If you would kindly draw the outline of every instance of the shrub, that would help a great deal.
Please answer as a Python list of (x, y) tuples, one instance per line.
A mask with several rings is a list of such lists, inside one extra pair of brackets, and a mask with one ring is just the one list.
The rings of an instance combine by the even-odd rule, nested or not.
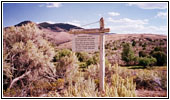
[(163, 51), (163, 48), (159, 47), (155, 47), (154, 50), (155, 51)]
[(166, 79), (167, 81), (167, 75), (165, 71), (161, 70), (156, 70), (152, 69), (152, 70), (145, 69), (141, 69), (137, 71), (136, 74), (137, 74), (134, 80), (134, 81), (136, 84), (136, 89), (144, 89), (158, 91), (164, 89), (166, 90), (167, 89), (166, 84), (167, 84)]
[(115, 47), (111, 50), (117, 50), (117, 47)]
[(140, 57), (139, 60), (139, 65), (145, 66), (143, 67), (145, 68), (150, 65), (154, 65), (152, 64), (156, 63), (156, 59), (152, 57), (151, 58), (145, 57)]
[(145, 42), (142, 46), (144, 48), (146, 48), (146, 44), (147, 45)]
[[(50, 96), (54, 96), (54, 97), (58, 96), (63, 97), (134, 97), (136, 96), (135, 89), (136, 86), (134, 82), (133, 84), (133, 78), (127, 78), (127, 76), (124, 80), (118, 73), (114, 73), (109, 79), (106, 80), (110, 80), (110, 83), (105, 83), (105, 92), (101, 92), (97, 90), (99, 90), (98, 84), (99, 86), (99, 80), (97, 79), (93, 79), (96, 77), (92, 77), (91, 74), (84, 72), (77, 72), (77, 74), (76, 76), (71, 79), (73, 79), (71, 83), (63, 92), (59, 94), (60, 93), (50, 93)], [(93, 65), (91, 65), (89, 72), (90, 70), (91, 72), (91, 68), (94, 68), (92, 73), (94, 73), (99, 70), (94, 69), (98, 67)], [(112, 68), (117, 68), (118, 71), (119, 69), (119, 67), (117, 66), (112, 66)], [(84, 76), (87, 75), (87, 77)], [(111, 69), (110, 71), (112, 71)]]
[(127, 43), (123, 45), (123, 50), (121, 54), (122, 60), (124, 60), (128, 65), (134, 61), (135, 57), (134, 53), (129, 43)]
[(164, 52), (160, 51), (157, 51), (153, 52), (152, 56), (155, 57), (157, 61), (157, 65), (160, 66), (166, 65), (167, 61), (167, 56)]
[(146, 57), (147, 56), (146, 52), (142, 51), (139, 52), (139, 57)]
[(54, 58), (54, 61), (56, 61), (62, 58), (63, 57), (67, 56), (70, 57), (71, 55), (71, 51), (68, 49), (61, 49), (63, 50), (58, 50)]
[[(3, 49), (4, 53), (3, 60), (4, 65), (5, 65), (3, 69), (3, 79), (4, 83), (3, 84), (3, 88), (5, 89), (10, 88), (8, 89), (17, 88), (21, 88), (28, 86), (31, 82), (36, 80), (43, 76), (46, 76), (48, 72), (48, 74), (55, 75), (55, 67), (53, 63), (51, 62), (54, 56), (54, 49), (49, 42), (43, 39), (41, 35), (41, 31), (39, 30), (35, 24), (31, 23), (24, 26), (18, 27), (12, 27), (5, 29), (4, 28), (3, 41)], [(42, 80), (50, 80), (47, 78), (42, 78)]]
[(57, 51), (55, 56), (53, 60), (56, 67), (55, 66), (56, 70), (56, 74), (60, 77), (64, 77), (67, 73), (68, 75), (68, 71), (71, 70), (77, 69), (75, 68), (78, 67), (73, 65), (76, 64), (78, 61), (76, 56), (75, 53), (74, 54), (71, 50), (67, 49), (62, 49)]
[(76, 55), (79, 61), (82, 62), (86, 62), (89, 58), (89, 54), (86, 52), (77, 52)]
[(136, 41), (134, 39), (132, 42), (132, 46), (136, 46)]

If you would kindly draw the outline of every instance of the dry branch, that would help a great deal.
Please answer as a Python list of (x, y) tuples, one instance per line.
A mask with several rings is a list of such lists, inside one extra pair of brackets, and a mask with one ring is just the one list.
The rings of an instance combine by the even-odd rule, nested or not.
[(13, 80), (12, 81), (10, 85), (9, 89), (12, 88), (13, 84), (19, 80), (23, 79), (24, 77), (31, 73), (31, 71), (27, 71), (29, 72), (26, 72), (22, 75), (18, 77)]

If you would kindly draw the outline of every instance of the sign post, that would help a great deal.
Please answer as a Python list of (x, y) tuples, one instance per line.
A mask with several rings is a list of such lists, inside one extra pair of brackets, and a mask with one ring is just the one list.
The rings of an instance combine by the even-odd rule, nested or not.
[[(100, 91), (104, 91), (104, 83), (105, 79), (104, 81), (105, 75), (105, 38), (104, 34), (105, 32), (109, 32), (111, 30), (108, 28), (104, 28), (104, 20), (102, 17), (100, 20), (100, 28), (96, 29), (73, 29), (69, 31), (69, 33), (74, 34), (72, 50), (76, 52), (85, 51), (89, 52), (90, 51), (97, 51), (98, 49), (97, 50), (98, 44), (94, 41), (98, 41), (97, 37), (95, 36), (96, 34), (99, 35), (100, 39), (98, 40), (100, 40), (99, 44), (100, 50), (100, 63), (99, 80), (99, 87)], [(79, 35), (81, 34), (89, 34), (87, 35)], [(89, 36), (90, 35), (92, 36)]]
[[(99, 85), (100, 91), (104, 91), (104, 83), (105, 79), (104, 81), (105, 75), (105, 39), (104, 32), (100, 34), (100, 65), (99, 78), (100, 78), (99, 81)], [(103, 30), (104, 28), (104, 21), (102, 17), (100, 20), (100, 29)]]

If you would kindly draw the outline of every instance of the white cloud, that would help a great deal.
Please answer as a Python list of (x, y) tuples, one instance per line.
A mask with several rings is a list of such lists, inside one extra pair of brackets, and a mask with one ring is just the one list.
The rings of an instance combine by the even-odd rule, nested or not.
[(156, 17), (165, 18), (167, 17), (167, 13), (165, 12), (158, 12), (156, 16)]
[(133, 6), (134, 5), (140, 7), (138, 8), (147, 9), (166, 9), (167, 7), (167, 3), (128, 3), (128, 6)]
[(52, 8), (53, 7), (57, 8), (62, 6), (62, 3), (47, 3), (46, 7), (48, 8)]
[(121, 14), (117, 12), (109, 12), (107, 13), (111, 16), (119, 16)]
[(54, 24), (58, 22), (50, 21), (44, 21), (50, 24)]
[(48, 8), (58, 8), (62, 6), (62, 3), (47, 3), (39, 5), (39, 7), (43, 7), (44, 6)]
[(147, 19), (143, 20), (135, 20), (127, 18), (124, 18), (116, 20), (111, 18), (108, 18), (108, 21), (116, 24), (125, 24), (125, 25), (129, 24), (136, 25), (141, 25), (149, 23), (148, 22), (148, 20)]
[[(46, 22), (50, 24), (54, 24), (58, 22), (50, 21), (42, 21), (45, 22)], [(41, 22), (35, 22), (38, 24), (43, 23)]]
[(73, 21), (64, 22), (66, 23), (80, 27), (81, 26), (80, 21), (76, 20), (71, 20)]
[(106, 20), (107, 21), (105, 22), (110, 24), (105, 26), (108, 27), (111, 29), (111, 32), (116, 33), (120, 33), (124, 34), (131, 33), (149, 33), (158, 34), (162, 34), (167, 35), (167, 26), (152, 26), (150, 25), (149, 27), (148, 21), (147, 19), (141, 20), (135, 20), (127, 18), (123, 18), (121, 19), (115, 20), (111, 18), (109, 18)]

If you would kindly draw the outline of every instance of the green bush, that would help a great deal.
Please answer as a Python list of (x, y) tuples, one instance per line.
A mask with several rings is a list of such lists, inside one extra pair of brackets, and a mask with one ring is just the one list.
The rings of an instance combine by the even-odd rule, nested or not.
[(152, 56), (156, 58), (157, 60), (157, 64), (158, 66), (162, 66), (167, 64), (167, 56), (164, 52), (160, 51), (157, 51), (153, 52)]
[(142, 51), (139, 52), (139, 57), (146, 57), (147, 56), (146, 52)]
[(155, 51), (163, 51), (163, 48), (159, 47), (155, 47), (154, 50)]
[(150, 54), (151, 55), (157, 59), (157, 64), (158, 66), (162, 66), (167, 64), (167, 55), (164, 51), (162, 47), (155, 47), (154, 50), (151, 51)]
[(67, 49), (62, 49), (57, 51), (55, 56), (53, 60), (56, 67), (55, 66), (56, 70), (56, 74), (61, 77), (64, 77), (67, 73), (68, 75), (68, 70), (72, 70), (75, 69), (76, 66), (72, 66), (78, 62), (78, 60), (75, 54), (75, 52), (74, 54), (71, 50)]
[(61, 49), (63, 50), (58, 50), (53, 60), (55, 61), (60, 60), (62, 57), (69, 56), (67, 57), (71, 56), (71, 50), (67, 49)]
[(147, 45), (145, 42), (142, 46), (144, 48), (146, 48), (146, 44)]
[(145, 68), (150, 65), (154, 65), (152, 64), (156, 63), (156, 59), (152, 57), (151, 58), (145, 57), (140, 57), (139, 60), (139, 65), (144, 66), (144, 68)]
[(132, 46), (136, 46), (136, 41), (134, 39), (132, 42)]
[(132, 63), (136, 57), (135, 56), (133, 51), (132, 48), (129, 43), (127, 43), (123, 45), (123, 50), (121, 54), (122, 60), (124, 60), (128, 65)]
[(76, 55), (79, 61), (82, 62), (86, 62), (90, 57), (88, 53), (86, 52), (77, 52)]

